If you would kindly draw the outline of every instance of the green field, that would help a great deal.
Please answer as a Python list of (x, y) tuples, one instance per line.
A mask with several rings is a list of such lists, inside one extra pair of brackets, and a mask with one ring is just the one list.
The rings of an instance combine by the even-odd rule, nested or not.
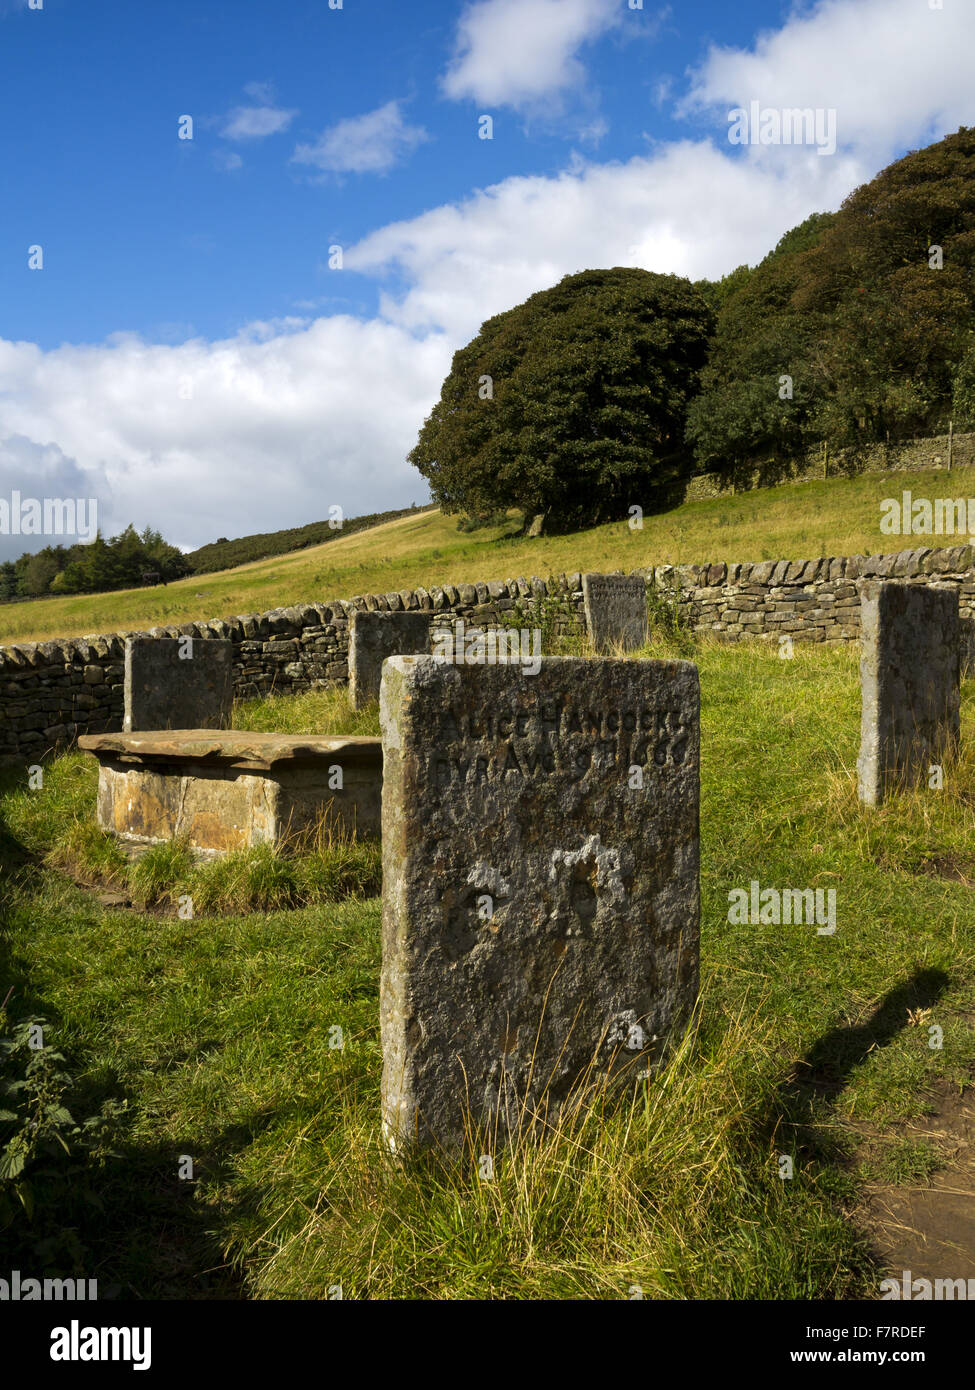
[[(903, 1124), (970, 1085), (975, 1054), (975, 755), (975, 687), (963, 687), (963, 759), (946, 769), (945, 789), (898, 795), (879, 811), (861, 808), (854, 793), (860, 698), (855, 652), (804, 646), (787, 662), (763, 645), (695, 646), (683, 637), (678, 650), (700, 663), (702, 695), (702, 992), (699, 1014), (667, 1070), (626, 1103), (569, 1116), (549, 1141), (497, 1158), (494, 1181), (479, 1181), (478, 1159), (492, 1141), (475, 1133), (464, 1156), (392, 1164), (379, 1135), (379, 898), (322, 896), (292, 910), (214, 911), (182, 921), (173, 908), (186, 865), (159, 866), (153, 907), (111, 910), (64, 874), (66, 845), (91, 866), (94, 778), (76, 754), (49, 768), (42, 791), (8, 780), (0, 800), (3, 841), (0, 991), (6, 1033), (32, 1015), (46, 1020), (45, 1043), (65, 1058), (37, 1064), (33, 1088), (20, 1093), (21, 1133), (42, 1134), (46, 1107), (65, 1108), (79, 1126), (109, 1101), (126, 1107), (84, 1139), (55, 1118), (71, 1152), (31, 1157), (19, 1180), (30, 1182), (31, 1220), (5, 1180), (8, 1264), (97, 1276), (100, 1288), (147, 1297), (326, 1297), (341, 1284), (344, 1298), (629, 1298), (637, 1285), (647, 1298), (876, 1298), (881, 1274), (865, 1204), (871, 1192), (922, 1186), (951, 1160), (947, 1139), (913, 1137)], [(755, 879), (767, 886), (837, 889), (837, 931), (729, 923), (728, 892)], [(325, 693), (239, 710), (238, 725), (300, 730), (342, 725), (341, 699)], [(23, 1075), (31, 1057), (24, 1043), (8, 1054), (8, 1071)], [(257, 902), (269, 883), (267, 867), (249, 884)], [(193, 1157), (194, 1180), (179, 1179), (181, 1156)], [(779, 1178), (780, 1154), (794, 1159), (794, 1177)], [(933, 1024), (945, 1030), (940, 1051), (927, 1045)], [(355, 727), (376, 731), (373, 709)], [(0, 1123), (0, 1147), (16, 1128)]]
[(569, 535), (528, 540), (513, 534), (518, 524), (466, 534), (457, 531), (456, 519), (435, 511), (402, 519), (313, 548), (210, 575), (193, 577), (159, 588), (41, 600), (0, 607), (0, 644), (108, 632), (263, 611), (276, 607), (421, 586), (588, 570), (634, 569), (652, 564), (789, 559), (901, 550), (913, 545), (961, 542), (968, 538), (886, 537), (879, 530), (881, 500), (910, 489), (916, 497), (975, 496), (975, 468), (950, 472), (874, 474), (800, 483), (685, 504), (666, 513), (644, 518), (643, 530), (632, 531), (624, 521)]

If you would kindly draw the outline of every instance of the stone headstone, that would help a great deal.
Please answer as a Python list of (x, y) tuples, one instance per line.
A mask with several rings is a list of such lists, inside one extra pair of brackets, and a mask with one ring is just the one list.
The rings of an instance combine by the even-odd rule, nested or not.
[(383, 660), (395, 655), (425, 654), (431, 652), (431, 624), (433, 616), (430, 612), (356, 612), (351, 617), (349, 636), (349, 696), (351, 707), (357, 710), (379, 698)]
[(124, 732), (138, 732), (173, 729), (227, 728), (230, 722), (233, 704), (233, 643), (222, 639), (147, 637), (127, 638), (125, 649), (124, 682)]
[(582, 585), (587, 633), (594, 648), (600, 652), (610, 651), (617, 647), (628, 650), (644, 645), (647, 639), (648, 619), (645, 581), (639, 576), (621, 576), (586, 572), (582, 577)]
[(452, 666), (430, 657), (394, 658), (384, 666), (380, 711), (383, 746), (383, 958), (380, 999), (385, 1134), (394, 1147), (460, 1140), (466, 1112), (508, 1134), (558, 1112), (591, 1064), (596, 1085), (622, 1073), (634, 1079), (658, 1065), (668, 1034), (689, 1011), (697, 994), (699, 927), (699, 686), (696, 666), (683, 662), (543, 658), (535, 677), (512, 665)]
[(893, 787), (927, 780), (931, 765), (939, 765), (957, 744), (960, 730), (960, 636), (958, 592), (956, 588), (869, 580), (861, 588), (861, 655), (860, 670), (862, 694), (861, 743), (858, 764), (859, 799), (869, 805), (879, 804)]

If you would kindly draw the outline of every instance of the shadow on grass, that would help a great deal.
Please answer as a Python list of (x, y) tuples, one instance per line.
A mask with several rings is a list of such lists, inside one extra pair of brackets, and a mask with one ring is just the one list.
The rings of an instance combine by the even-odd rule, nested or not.
[[(273, 1110), (259, 1111), (202, 1140), (187, 1139), (184, 1144), (134, 1142), (122, 1132), (111, 1145), (111, 1154), (95, 1161), (79, 1149), (59, 1162), (40, 1162), (31, 1175), (35, 1205), (30, 1221), (24, 1214), (2, 1233), (6, 1259), (26, 1275), (97, 1278), (99, 1299), (247, 1299), (245, 1275), (226, 1260), (220, 1231), (231, 1208), (235, 1217), (258, 1213), (267, 1196), (261, 1188), (235, 1180), (235, 1157), (278, 1117)], [(68, 1099), (80, 1117), (93, 1112), (103, 1099), (124, 1100), (119, 1088), (94, 1087), (81, 1085)]]
[(911, 1012), (931, 1008), (944, 992), (950, 982), (946, 973), (936, 969), (917, 970), (906, 982), (888, 992), (866, 1022), (833, 1029), (821, 1037), (799, 1062), (778, 1090), (767, 1127), (770, 1136), (790, 1131), (794, 1136), (797, 1151), (822, 1162), (843, 1163), (848, 1156), (843, 1140), (832, 1130), (823, 1131), (823, 1123), (856, 1068), (866, 1060), (868, 1054), (889, 1045), (909, 1024)]

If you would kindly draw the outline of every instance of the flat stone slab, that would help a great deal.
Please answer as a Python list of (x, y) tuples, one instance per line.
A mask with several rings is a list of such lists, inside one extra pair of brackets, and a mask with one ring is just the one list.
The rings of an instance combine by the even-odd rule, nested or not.
[(379, 699), (383, 660), (394, 655), (426, 654), (431, 651), (431, 626), (434, 615), (428, 612), (357, 611), (352, 614), (349, 631), (349, 698), (351, 707), (357, 710)]
[(145, 637), (126, 638), (124, 674), (124, 726), (125, 731), (166, 729), (225, 728), (230, 722), (233, 706), (233, 643), (222, 639)]
[(543, 658), (534, 677), (515, 666), (451, 666), (423, 656), (390, 658), (384, 666), (380, 710), (384, 749), (383, 832), (383, 962), (380, 995), (384, 1130), (393, 1147), (463, 1142), (467, 1108), (474, 1122), (496, 1123), (502, 1136), (553, 1117), (590, 1066), (595, 1084), (623, 1072), (634, 1078), (659, 1063), (668, 1034), (690, 1011), (698, 989), (699, 909), (699, 689), (697, 668), (688, 662)]
[(586, 572), (582, 577), (582, 586), (586, 626), (589, 639), (597, 652), (612, 652), (617, 648), (628, 651), (642, 646), (647, 642), (648, 628), (648, 613), (645, 581), (639, 576), (622, 576)]
[(280, 844), (315, 830), (324, 816), (338, 831), (378, 836), (381, 820), (382, 746), (378, 738), (320, 737), (203, 729), (81, 736), (79, 746), (99, 760), (98, 825), (129, 843), (155, 845), (183, 836), (191, 848), (220, 854), (264, 843)]
[(857, 767), (859, 799), (869, 805), (879, 804), (893, 789), (927, 780), (931, 766), (940, 766), (960, 740), (960, 681), (961, 637), (958, 590), (954, 587), (867, 580), (861, 587), (861, 744)]

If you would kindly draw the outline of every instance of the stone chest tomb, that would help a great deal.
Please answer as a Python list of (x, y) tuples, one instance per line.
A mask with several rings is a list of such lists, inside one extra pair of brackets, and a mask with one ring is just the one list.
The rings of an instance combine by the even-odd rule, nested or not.
[(378, 738), (311, 737), (207, 729), (82, 736), (78, 745), (99, 761), (98, 825), (131, 845), (152, 845), (182, 836), (198, 851), (218, 854), (266, 843), (278, 844), (314, 829), (324, 814), (336, 828), (365, 835), (379, 834), (383, 752)]

